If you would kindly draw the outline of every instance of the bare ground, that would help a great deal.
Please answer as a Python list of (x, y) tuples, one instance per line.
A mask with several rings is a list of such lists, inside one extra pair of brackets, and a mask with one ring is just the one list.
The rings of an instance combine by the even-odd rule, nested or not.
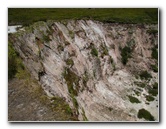
[(66, 112), (62, 107), (66, 104), (64, 100), (60, 99), (57, 104), (55, 101), (54, 104), (52, 102), (46, 95), (40, 86), (34, 80), (30, 80), (14, 78), (15, 79), (10, 80), (8, 84), (8, 121), (72, 121), (77, 119), (71, 115), (73, 114), (69, 112)]

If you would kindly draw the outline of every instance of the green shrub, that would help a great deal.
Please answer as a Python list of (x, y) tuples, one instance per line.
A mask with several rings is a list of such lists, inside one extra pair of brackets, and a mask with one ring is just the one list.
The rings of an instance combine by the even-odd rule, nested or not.
[(72, 111), (69, 105), (67, 104), (65, 108), (65, 112), (68, 114), (72, 114)]
[(142, 88), (145, 88), (146, 84), (142, 82), (134, 82), (136, 85)]
[(128, 58), (131, 58), (131, 52), (132, 52), (130, 48), (131, 47), (126, 46), (122, 49), (121, 50), (121, 55), (122, 59), (121, 59), (123, 64), (126, 65), (127, 61), (128, 63)]
[(43, 35), (43, 39), (46, 43), (51, 41), (50, 37), (48, 36), (50, 35)]
[(108, 108), (110, 112), (111, 111), (114, 109), (111, 107)]
[(60, 46), (59, 44), (57, 48), (59, 52), (64, 50), (64, 48), (60, 43)]
[(99, 57), (98, 56), (98, 52), (96, 48), (94, 46), (91, 50), (92, 57), (93, 56)]
[(149, 94), (154, 95), (152, 96), (157, 96), (158, 94), (158, 89), (149, 89)]
[(152, 78), (152, 76), (146, 71), (142, 71), (140, 74), (140, 78), (142, 79), (146, 79), (146, 80), (150, 78)]
[(149, 29), (148, 31), (147, 29), (147, 33), (151, 35), (151, 34), (155, 35), (158, 34), (158, 30), (153, 29)]
[(112, 56), (110, 56), (108, 62), (112, 64), (113, 63), (113, 59)]
[(8, 78), (11, 79), (16, 76), (16, 77), (20, 78), (20, 76), (25, 77), (27, 77), (23, 75), (26, 74), (24, 70), (25, 68), (23, 64), (21, 59), (20, 59), (18, 54), (14, 49), (10, 41), (8, 44)]
[(150, 96), (152, 95), (147, 95), (146, 98), (147, 101), (154, 101), (154, 97)]
[(139, 118), (143, 118), (150, 121), (155, 121), (154, 117), (148, 112), (150, 111), (148, 111), (143, 108), (139, 110), (137, 117)]
[(158, 66), (156, 65), (151, 65), (151, 69), (155, 72), (157, 73), (158, 71)]
[(73, 60), (71, 59), (67, 59), (66, 62), (67, 65), (73, 66), (74, 64)]
[(158, 60), (158, 49), (154, 47), (152, 49), (152, 53), (151, 54), (152, 58)]
[(8, 78), (10, 79), (14, 77), (17, 72), (17, 55), (11, 43), (9, 41), (8, 46)]
[(101, 57), (105, 57), (103, 56), (108, 55), (108, 50), (106, 46), (101, 45)]
[(144, 88), (145, 88), (146, 84), (144, 83), (140, 83), (142, 84), (138, 85), (139, 87)]
[(73, 40), (74, 38), (74, 32), (73, 31), (69, 31), (69, 35)]
[(153, 89), (158, 89), (158, 83), (156, 81), (153, 85)]
[(87, 74), (86, 70), (82, 78), (84, 86), (87, 86), (87, 83), (89, 79), (88, 72)]
[(140, 103), (140, 102), (137, 98), (132, 96), (128, 96), (131, 103)]
[(127, 44), (130, 48), (131, 47), (135, 45), (135, 41), (136, 40), (132, 39), (131, 40), (127, 42)]
[(134, 90), (135, 93), (138, 97), (140, 94), (140, 92), (136, 90)]

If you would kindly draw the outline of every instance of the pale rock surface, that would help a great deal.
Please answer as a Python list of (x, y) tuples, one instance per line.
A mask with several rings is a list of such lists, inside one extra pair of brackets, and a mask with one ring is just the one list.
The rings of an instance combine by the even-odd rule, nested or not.
[[(87, 20), (69, 20), (64, 23), (62, 22), (38, 22), (31, 26), (19, 31), (11, 36), (13, 42), (14, 48), (18, 51), (26, 66), (33, 76), (38, 80), (42, 87), (49, 96), (59, 96), (65, 98), (66, 100), (72, 108), (76, 108), (72, 98), (74, 97), (78, 104), (76, 115), (77, 113), (79, 120), (83, 120), (85, 116), (90, 121), (145, 121), (136, 117), (139, 109), (144, 108), (150, 112), (154, 116), (155, 120), (158, 120), (158, 96), (156, 96), (154, 101), (149, 102), (148, 106), (145, 96), (149, 94), (147, 88), (141, 88), (140, 94), (138, 97), (133, 90), (138, 90), (138, 86), (133, 82), (146, 82), (146, 86), (151, 85), (158, 81), (158, 73), (153, 72), (150, 68), (150, 64), (155, 64), (155, 60), (151, 58), (152, 48), (158, 44), (157, 36), (150, 35), (146, 32), (150, 28), (157, 28), (157, 25), (145, 25), (141, 27), (137, 25), (129, 24), (115, 24), (101, 23), (97, 21)], [(73, 81), (73, 89), (79, 93), (74, 96), (69, 91), (67, 82), (64, 76), (65, 69), (70, 69), (79, 79), (78, 85)], [(133, 44), (129, 44), (132, 49), (131, 59), (129, 57), (127, 64), (123, 66), (120, 48), (124, 48), (132, 40), (134, 40)], [(146, 70), (152, 75), (152, 78), (148, 81), (137, 78), (136, 80), (136, 75), (138, 76), (140, 72)], [(139, 99), (142, 103), (132, 103), (129, 101), (128, 94)], [(94, 56), (90, 53), (93, 46), (98, 52), (98, 57)], [(104, 47), (109, 51), (104, 55), (102, 55), (103, 47)], [(74, 63), (67, 65), (67, 59), (71, 59)], [(112, 57), (113, 63), (109, 62)], [(83, 82), (84, 78), (88, 79), (84, 82)]]

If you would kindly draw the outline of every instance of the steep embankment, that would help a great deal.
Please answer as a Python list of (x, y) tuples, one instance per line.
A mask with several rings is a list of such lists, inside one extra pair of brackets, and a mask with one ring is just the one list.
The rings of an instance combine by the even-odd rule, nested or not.
[(38, 22), (15, 33), (10, 35), (9, 39), (23, 60), (25, 65), (33, 76), (38, 80), (42, 87), (49, 96), (59, 96), (64, 98), (74, 110), (74, 114), (78, 116), (79, 120), (102, 121), (121, 121), (158, 120), (158, 64), (157, 60), (158, 56), (157, 54), (158, 48), (157, 25), (115, 24), (105, 24), (100, 22), (88, 20), (71, 20), (69, 21), (55, 22), (51, 21), (45, 22)]
[(8, 87), (8, 120), (11, 121), (73, 121), (77, 120), (77, 117), (73, 116), (72, 111), (69, 106), (63, 99), (63, 98), (56, 97), (50, 98), (46, 95), (41, 87), (37, 82), (36, 80), (30, 77), (29, 73), (25, 70), (21, 72), (25, 74), (20, 76), (21, 78), (18, 77), (21, 74), (17, 74), (17, 77), (13, 79), (9, 80)]

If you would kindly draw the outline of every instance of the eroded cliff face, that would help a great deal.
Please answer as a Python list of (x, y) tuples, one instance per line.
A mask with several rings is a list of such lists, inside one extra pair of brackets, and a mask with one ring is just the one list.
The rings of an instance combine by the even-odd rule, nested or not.
[[(9, 40), (13, 43), (14, 48), (18, 51), (25, 65), (33, 76), (38, 80), (42, 87), (49, 96), (59, 96), (64, 98), (74, 110), (74, 114), (78, 115), (79, 120), (100, 121), (143, 121), (146, 119), (138, 119), (138, 111), (143, 108), (150, 112), (155, 119), (158, 120), (158, 96), (156, 92), (158, 92), (158, 74), (157, 67), (158, 62), (154, 57), (154, 51), (158, 49), (158, 36), (153, 30), (157, 30), (157, 25), (144, 25), (122, 24), (105, 24), (100, 22), (88, 20), (69, 20), (71, 21), (54, 22), (50, 21), (46, 22), (38, 22), (30, 26), (18, 31), (18, 32), (9, 36)], [(154, 90), (156, 94), (150, 93)]]

